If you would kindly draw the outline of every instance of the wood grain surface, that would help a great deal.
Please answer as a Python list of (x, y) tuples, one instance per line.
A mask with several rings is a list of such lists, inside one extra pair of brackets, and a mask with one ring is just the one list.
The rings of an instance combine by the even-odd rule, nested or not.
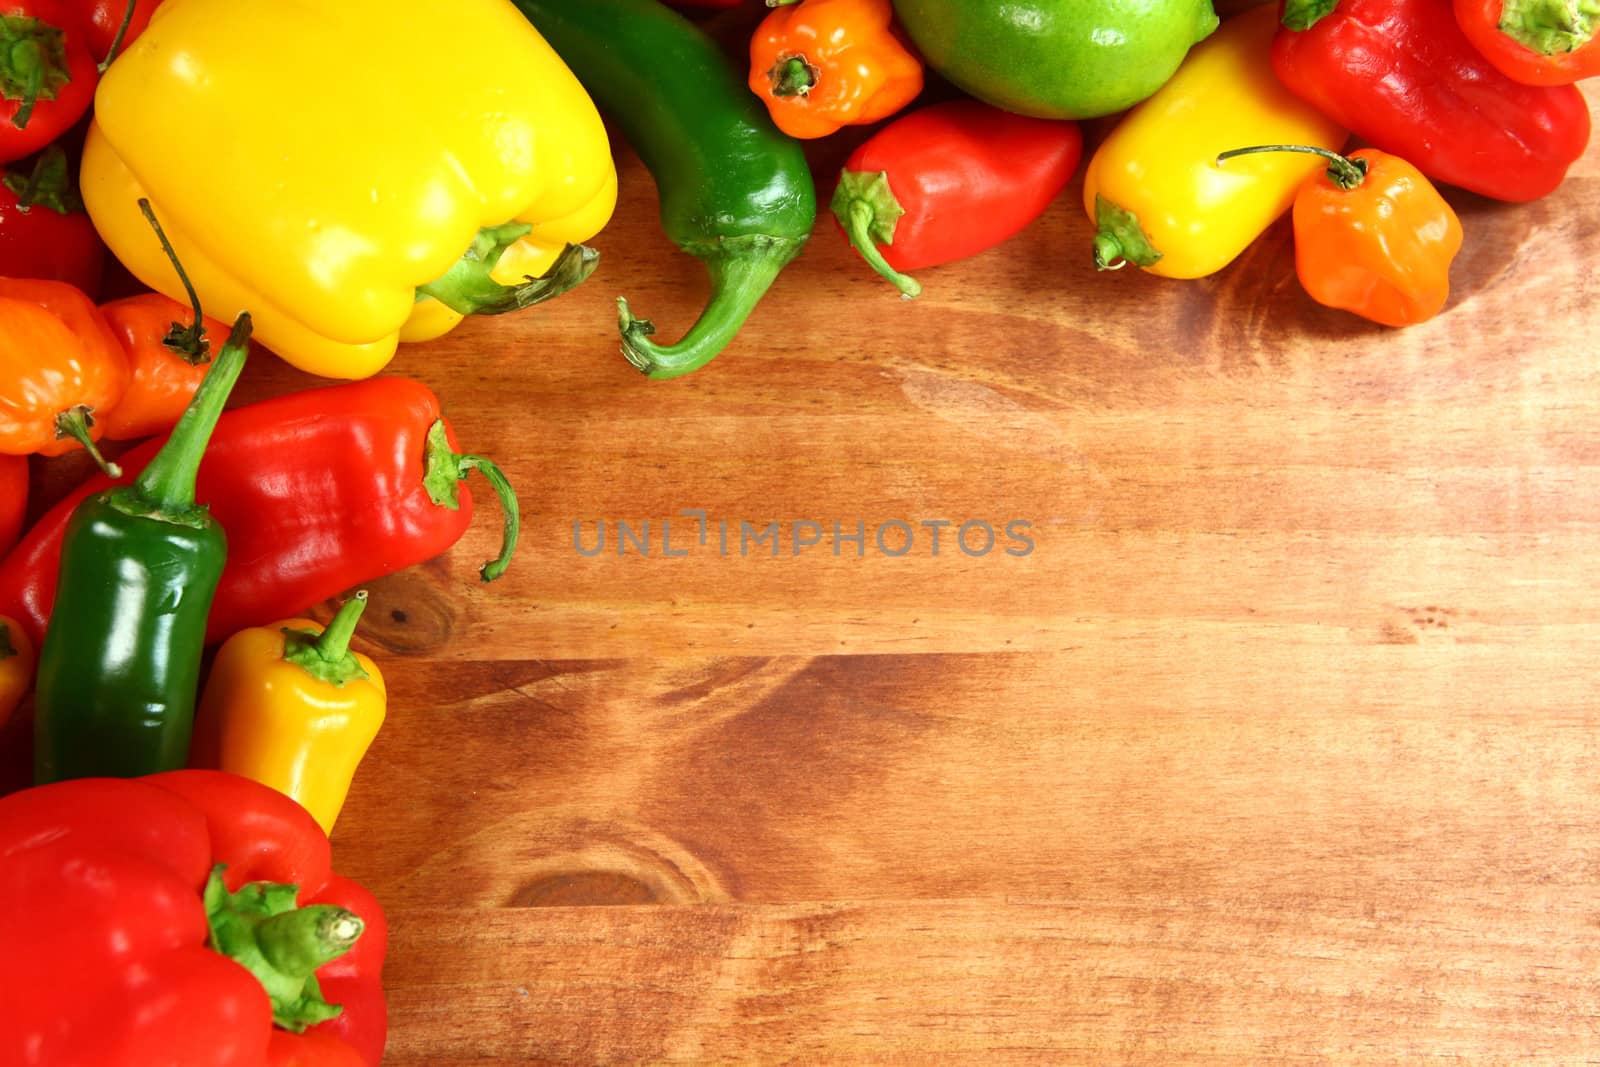
[[(671, 340), (689, 323), (708, 289), (701, 268), (659, 233), (651, 178), (619, 143), (622, 198), (595, 277), (555, 303), (404, 349), (390, 369), (435, 387), (465, 447), (501, 461), (524, 502), (523, 544), (508, 576), (486, 587), (474, 575), (500, 534), (491, 497), (465, 540), (444, 558), (376, 583), (358, 647), (384, 664), (392, 706), (334, 834), (336, 862), (386, 902), (394, 929), (388, 979), (393, 1067), (541, 1064), (1600, 1063), (1600, 603), (1599, 150), (1545, 201), (1511, 206), (1451, 192), (1467, 233), (1446, 313), (1398, 332), (1314, 305), (1297, 286), (1286, 219), (1220, 275), (1193, 283), (1093, 270), (1078, 182), (1023, 236), (965, 263), (920, 272), (924, 296), (903, 302), (848, 251), (828, 218), (728, 351), (702, 372), (674, 382), (645, 381), (617, 353), (613, 299), (622, 293)], [(247, 369), (240, 400), (315, 384), (265, 355)], [(811, 148), (824, 190), (860, 130)], [(36, 508), (82, 471), (70, 458), (40, 469)], [(738, 524), (780, 523), (781, 542), (739, 553)], [(954, 540), (962, 523), (990, 523), (996, 548), (970, 556)], [(616, 550), (617, 522), (652, 530), (651, 552)], [(1011, 521), (1026, 522), (1031, 552), (1006, 554)], [(818, 523), (823, 540), (794, 551), (794, 523)], [(831, 534), (865, 528), (864, 554)]]

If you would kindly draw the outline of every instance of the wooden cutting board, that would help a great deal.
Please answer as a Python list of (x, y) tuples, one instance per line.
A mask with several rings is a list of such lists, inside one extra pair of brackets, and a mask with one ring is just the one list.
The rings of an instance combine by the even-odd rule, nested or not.
[[(1448, 310), (1432, 322), (1397, 332), (1315, 305), (1298, 288), (1286, 220), (1218, 276), (1192, 283), (1093, 270), (1079, 179), (1030, 231), (977, 259), (920, 273), (925, 295), (904, 302), (854, 258), (827, 219), (730, 348), (704, 371), (674, 382), (647, 382), (616, 351), (614, 300), (621, 293), (673, 340), (708, 292), (702, 269), (660, 235), (649, 174), (619, 145), (622, 199), (593, 279), (555, 303), (404, 349), (389, 370), (433, 385), (466, 448), (499, 459), (522, 495), (524, 538), (510, 574), (486, 587), (475, 576), (500, 534), (491, 497), (465, 540), (445, 558), (376, 583), (358, 646), (382, 663), (392, 707), (333, 836), (338, 866), (377, 891), (393, 923), (388, 985), (394, 1067), (497, 1067), (530, 1063), (1167, 1064), (1459, 1062), (1572, 1064), (1600, 1059), (1600, 620), (1593, 561), (1600, 556), (1599, 153), (1591, 152), (1554, 196), (1521, 206), (1452, 193), (1467, 233)], [(316, 384), (265, 356), (247, 370), (240, 400)], [(823, 187), (860, 132), (812, 148)], [(70, 459), (43, 472), (36, 507), (69, 482)]]

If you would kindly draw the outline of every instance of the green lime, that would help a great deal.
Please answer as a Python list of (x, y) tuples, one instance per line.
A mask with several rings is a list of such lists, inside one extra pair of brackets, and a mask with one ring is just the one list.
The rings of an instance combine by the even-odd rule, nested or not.
[(1219, 24), (1211, 0), (893, 0), (897, 18), (931, 68), (968, 93), (995, 106), (1023, 114), (1047, 118), (1080, 119), (1120, 112), (1154, 93), (1174, 73), (1192, 45), (1207, 37)]

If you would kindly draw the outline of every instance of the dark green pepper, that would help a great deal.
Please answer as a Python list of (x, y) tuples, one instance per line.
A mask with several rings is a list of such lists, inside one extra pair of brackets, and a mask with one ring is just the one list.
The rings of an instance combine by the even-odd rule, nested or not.
[(632, 315), (625, 300), (618, 301), (623, 354), (651, 378), (672, 378), (702, 367), (730, 342), (784, 266), (798, 255), (815, 226), (816, 200), (810, 169), (799, 143), (778, 131), (766, 111), (714, 41), (688, 19), (655, 0), (513, 0), (620, 130), (656, 181), (663, 230), (683, 251), (705, 261), (713, 283), (709, 302), (694, 326), (675, 344), (662, 346), (648, 340), (654, 324)]
[(226, 560), (226, 534), (194, 497), (201, 456), (246, 358), (251, 321), (243, 312), (166, 443), (134, 481), (85, 498), (74, 511), (63, 538), (57, 592), (40, 653), (35, 698), (35, 781), (40, 784), (67, 778), (98, 776), (130, 777), (183, 767), (187, 759), (209, 609)]

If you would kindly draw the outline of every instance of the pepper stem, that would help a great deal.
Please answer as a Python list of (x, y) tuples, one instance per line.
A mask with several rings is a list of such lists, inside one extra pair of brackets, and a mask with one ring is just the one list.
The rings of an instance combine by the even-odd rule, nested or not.
[(13, 43), (5, 57), (6, 64), (14, 71), (20, 82), (20, 98), (22, 102), (12, 116), (12, 123), (17, 130), (26, 128), (36, 104), (43, 91), (44, 71), (46, 60), (42, 46), (36, 38), (26, 37)]
[(891, 267), (877, 246), (881, 243), (892, 246), (899, 219), (906, 213), (891, 190), (886, 171), (862, 172), (845, 169), (841, 174), (829, 206), (849, 237), (853, 246), (874, 270), (893, 284), (908, 300), (920, 294), (920, 283)]
[(1217, 155), (1216, 162), (1220, 164), (1231, 158), (1248, 154), (1271, 152), (1296, 152), (1316, 155), (1330, 161), (1325, 173), (1329, 180), (1340, 189), (1348, 191), (1357, 188), (1365, 179), (1369, 166), (1364, 159), (1347, 157), (1338, 153), (1318, 146), (1304, 145), (1260, 145), (1229, 150)]
[(134, 482), (133, 489), (141, 504), (171, 520), (180, 521), (196, 511), (195, 488), (200, 462), (212, 432), (245, 362), (252, 325), (249, 312), (241, 312), (234, 324), (228, 338), (166, 442)]
[(107, 460), (91, 438), (89, 433), (94, 421), (89, 406), (80, 404), (58, 414), (55, 421), (57, 439), (70, 437), (76, 440), (91, 456), (102, 471), (112, 478), (120, 478), (122, 472), (118, 465)]
[(648, 339), (656, 330), (652, 321), (634, 316), (624, 298), (618, 298), (619, 326), (623, 356), (637, 369), (653, 379), (669, 379), (687, 374), (705, 365), (729, 344), (778, 274), (802, 249), (804, 240), (755, 234), (723, 239), (705, 259), (712, 283), (711, 296), (701, 315), (677, 343), (660, 347)]
[(364, 931), (364, 923), (353, 911), (332, 905), (297, 906), (297, 886), (264, 882), (248, 883), (230, 894), (222, 879), (223, 864), (211, 871), (203, 894), (212, 948), (241, 964), (257, 978), (271, 999), (274, 1023), (297, 1033), (341, 1014), (342, 1008), (323, 999), (313, 972), (350, 950)]
[(1095, 214), (1098, 229), (1092, 244), (1095, 267), (1099, 270), (1119, 270), (1129, 262), (1141, 267), (1147, 267), (1158, 261), (1164, 255), (1154, 247), (1140, 225), (1137, 215), (1096, 193)]
[(440, 418), (431, 426), (428, 433), (423, 483), (433, 503), (455, 511), (459, 507), (459, 484), (475, 469), (489, 481), (501, 504), (503, 518), (502, 541), (499, 556), (481, 566), (480, 575), (485, 583), (502, 576), (508, 567), (520, 534), (520, 506), (513, 487), (496, 464), (482, 456), (455, 453), (450, 446), (444, 421)]
[(532, 229), (527, 223), (509, 223), (481, 229), (471, 246), (443, 276), (416, 289), (419, 296), (431, 297), (462, 315), (487, 315), (514, 312), (557, 297), (574, 288), (594, 272), (599, 258), (595, 250), (580, 244), (567, 244), (550, 267), (540, 276), (525, 275), (522, 283), (508, 285), (495, 281), (491, 273), (504, 252)]
[(773, 95), (781, 98), (807, 95), (816, 85), (820, 75), (820, 69), (811, 63), (801, 53), (780, 57), (768, 72)]
[(126, 34), (131, 24), (138, 0), (128, 0), (122, 19), (110, 44), (106, 56), (99, 63), (97, 68), (100, 74), (104, 74), (118, 52)]
[(285, 642), (283, 660), (296, 665), (318, 680), (339, 688), (349, 681), (367, 678), (369, 674), (349, 647), (358, 622), (368, 602), (368, 593), (363, 589), (344, 603), (320, 635), (313, 631), (284, 629)]
[(163, 339), (163, 345), (193, 366), (209, 360), (209, 343), (205, 337), (205, 329), (199, 297), (168, 238), (155, 215), (148, 198), (139, 198), (138, 206), (153, 229), (188, 296), (194, 316), (190, 325), (186, 327), (174, 321)]

